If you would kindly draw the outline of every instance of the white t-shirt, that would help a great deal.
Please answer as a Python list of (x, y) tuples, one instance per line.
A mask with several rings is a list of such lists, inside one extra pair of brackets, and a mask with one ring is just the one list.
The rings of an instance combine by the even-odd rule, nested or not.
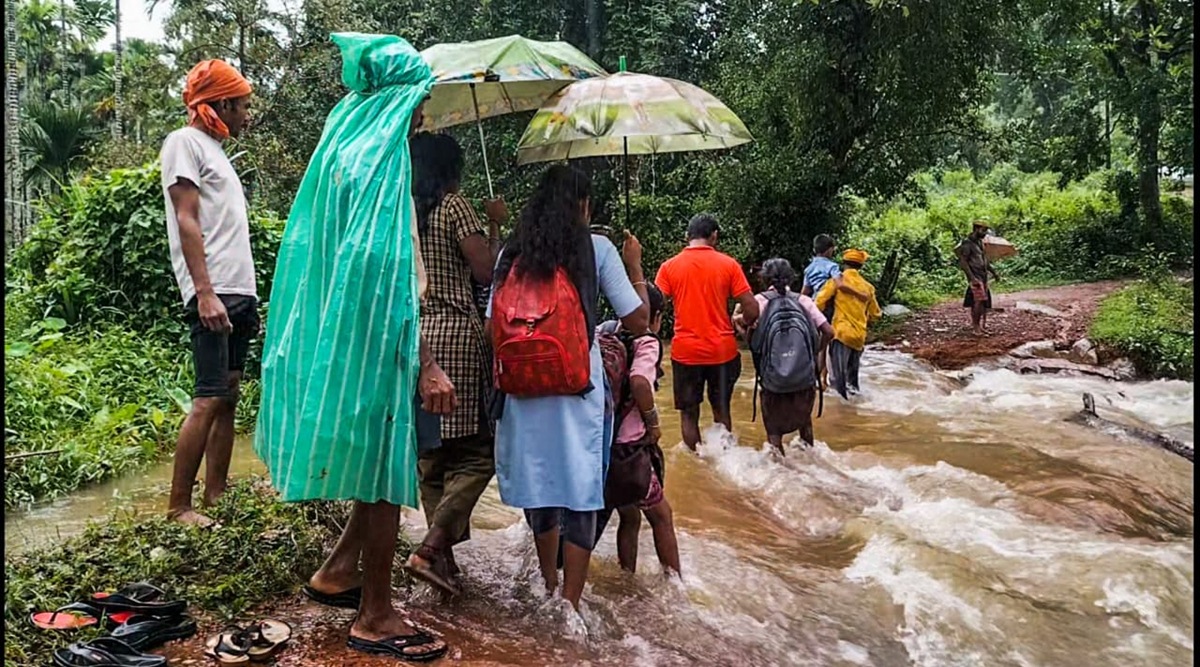
[(161, 150), (162, 184), (166, 205), (166, 218), (171, 260), (185, 306), (197, 293), (183, 254), (176, 214), (168, 189), (182, 178), (199, 187), (199, 222), (204, 243), (207, 269), (213, 290), (217, 295), (240, 295), (257, 297), (255, 269), (251, 251), (247, 206), (242, 184), (221, 143), (203, 131), (189, 126), (177, 130), (168, 135)]

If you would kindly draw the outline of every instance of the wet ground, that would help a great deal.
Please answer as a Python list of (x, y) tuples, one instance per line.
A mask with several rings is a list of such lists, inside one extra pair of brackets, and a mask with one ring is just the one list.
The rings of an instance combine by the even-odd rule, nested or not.
[(913, 314), (896, 329), (884, 336), (881, 342), (894, 345), (920, 359), (926, 360), (943, 369), (961, 369), (980, 359), (1002, 355), (1026, 342), (1051, 340), (1066, 348), (1079, 339), (1085, 337), (1101, 300), (1124, 284), (1118, 280), (993, 294), (994, 311), (986, 319), (991, 335), (979, 338), (971, 331), (969, 311), (963, 307), (961, 298), (953, 300)]
[[(752, 380), (744, 376), (735, 395), (735, 437), (710, 429), (697, 456), (678, 445), (667, 446), (667, 497), (674, 510), (684, 572), (682, 581), (664, 580), (646, 527), (641, 535), (639, 573), (629, 576), (617, 567), (611, 528), (596, 550), (580, 616), (544, 595), (528, 530), (516, 511), (503, 505), (493, 484), (475, 512), (473, 539), (460, 550), (467, 592), (448, 601), (424, 587), (396, 592), (396, 600), (417, 622), (442, 634), (453, 649), (441, 664), (493, 666), (645, 665), (1020, 666), (1126, 667), (1191, 664), (1194, 654), (1194, 494), (1192, 464), (1154, 447), (1065, 421), (1079, 409), (1081, 392), (1094, 393), (1101, 415), (1193, 442), (1193, 384), (1169, 381), (1116, 383), (1092, 377), (1026, 376), (985, 364), (950, 374), (903, 353), (871, 348), (864, 357), (863, 394), (849, 402), (827, 395), (824, 414), (814, 425), (819, 444), (808, 452), (792, 446), (783, 460), (764, 450), (761, 424), (749, 421)], [(31, 512), (6, 516), (7, 531), (34, 543), (70, 533), (89, 516), (101, 516), (119, 503), (157, 508), (165, 492), (169, 466)], [(344, 648), (352, 612), (324, 609), (294, 594), (257, 612), (293, 623), (297, 635), (278, 665), (396, 665), (388, 659), (360, 656)], [(210, 625), (194, 640), (166, 648), (174, 664), (205, 664), (200, 647)], [(234, 464), (239, 474), (262, 471), (243, 441)], [(418, 538), (425, 530), (420, 512), (405, 511), (405, 530)], [(667, 410), (663, 432), (674, 441), (679, 427)], [(668, 401), (670, 377), (658, 398)]]

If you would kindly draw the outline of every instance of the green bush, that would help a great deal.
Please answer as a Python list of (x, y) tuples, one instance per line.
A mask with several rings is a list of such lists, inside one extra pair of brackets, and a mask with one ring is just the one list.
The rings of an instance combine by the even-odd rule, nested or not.
[[(5, 316), (6, 457), (14, 457), (6, 468), (6, 508), (60, 495), (86, 484), (102, 481), (153, 460), (173, 445), (182, 416), (189, 408), (193, 373), (179, 293), (170, 263), (159, 168), (151, 166), (85, 177), (44, 203), (29, 240), (16, 250), (7, 270)], [(252, 214), (250, 227), (261, 295), (268, 293), (284, 222), (269, 214)], [(257, 385), (249, 379), (237, 415), (240, 430), (252, 428), (257, 408)], [(257, 375), (261, 338), (247, 361), (248, 378)]]
[(1135, 283), (1107, 297), (1101, 304), (1089, 334), (1095, 342), (1130, 358), (1142, 372), (1159, 377), (1176, 378), (1191, 381), (1193, 377), (1194, 353), (1194, 289), (1191, 282), (1181, 283), (1167, 274)]
[[(63, 319), (70, 325), (116, 323), (141, 332), (181, 319), (182, 307), (170, 260), (159, 168), (154, 165), (135, 169), (118, 169), (101, 175), (85, 177), (56, 197), (42, 202), (40, 214), (27, 241), (17, 249), (8, 269), (16, 275), (6, 284), (7, 294), (29, 292), (18, 297), (30, 300), (30, 311)], [(284, 223), (271, 214), (253, 213), (249, 224), (261, 295), (267, 296)]]
[(191, 613), (207, 618), (230, 619), (271, 598), (294, 590), (320, 565), (323, 548), (344, 511), (340, 504), (282, 504), (262, 482), (234, 484), (210, 514), (223, 525), (219, 530), (200, 530), (158, 518), (115, 515), (105, 522), (90, 525), (84, 533), (58, 546), (5, 559), (5, 665), (49, 665), (53, 650), (99, 633), (89, 629), (73, 635), (36, 630), (28, 621), (29, 614), (84, 599), (94, 591), (111, 591), (131, 582), (148, 581), (163, 588), (176, 599), (189, 601)]
[[(51, 317), (22, 331), (6, 330), (5, 375), (6, 457), (19, 456), (5, 466), (5, 504), (9, 507), (66, 493), (82, 485), (101, 481), (153, 460), (173, 444), (182, 415), (187, 408), (193, 379), (187, 346), (164, 346), (156, 337), (134, 334), (116, 327), (64, 335), (65, 321)], [(30, 456), (26, 454), (53, 451), (58, 453)]]
[(1141, 274), (1148, 267), (1184, 267), (1192, 263), (1192, 202), (1178, 197), (1164, 197), (1164, 223), (1160, 229), (1144, 229), (1128, 202), (1126, 175), (1099, 173), (1061, 187), (1058, 175), (1050, 173), (1030, 174), (1002, 165), (980, 179), (968, 171), (928, 172), (917, 176), (918, 195), (879, 207), (863, 200), (853, 200), (843, 246), (860, 245), (879, 260), (866, 268), (869, 277), (879, 270), (888, 252), (897, 251), (904, 262), (895, 300), (921, 307), (962, 289), (963, 281), (952, 249), (969, 230), (972, 219), (988, 218), (996, 232), (1016, 245), (1020, 254), (995, 265), (1006, 280), (1001, 285), (1084, 281)]

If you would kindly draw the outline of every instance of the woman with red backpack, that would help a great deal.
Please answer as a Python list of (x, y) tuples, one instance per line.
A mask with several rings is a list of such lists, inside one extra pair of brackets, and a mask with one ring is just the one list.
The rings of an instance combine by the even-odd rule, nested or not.
[(591, 182), (583, 172), (564, 164), (549, 167), (503, 248), (496, 269), (487, 326), (492, 341), (497, 397), (492, 413), (496, 420), (496, 473), (502, 502), (522, 509), (534, 535), (542, 575), (549, 591), (558, 589), (557, 561), (560, 527), (564, 537), (562, 597), (578, 608), (596, 535), (598, 513), (605, 507), (604, 488), (613, 424), (605, 402), (605, 374), (595, 332), (600, 295), (604, 295), (626, 328), (642, 333), (648, 326), (647, 292), (641, 266), (641, 246), (629, 235), (620, 254), (609, 239), (589, 233)]

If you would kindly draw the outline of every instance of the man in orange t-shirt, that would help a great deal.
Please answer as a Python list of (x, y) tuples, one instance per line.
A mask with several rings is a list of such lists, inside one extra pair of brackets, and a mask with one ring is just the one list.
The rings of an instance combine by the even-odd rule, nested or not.
[(734, 299), (740, 304), (750, 326), (759, 317), (759, 307), (741, 267), (735, 259), (716, 250), (719, 229), (715, 217), (699, 213), (688, 224), (688, 247), (661, 265), (654, 283), (673, 303), (675, 315), (674, 334), (671, 346), (671, 357), (675, 408), (681, 412), (682, 434), (685, 444), (694, 451), (700, 441), (699, 418), (706, 385), (714, 420), (731, 431), (730, 405), (733, 389), (741, 373), (741, 358), (730, 317), (729, 300)]

